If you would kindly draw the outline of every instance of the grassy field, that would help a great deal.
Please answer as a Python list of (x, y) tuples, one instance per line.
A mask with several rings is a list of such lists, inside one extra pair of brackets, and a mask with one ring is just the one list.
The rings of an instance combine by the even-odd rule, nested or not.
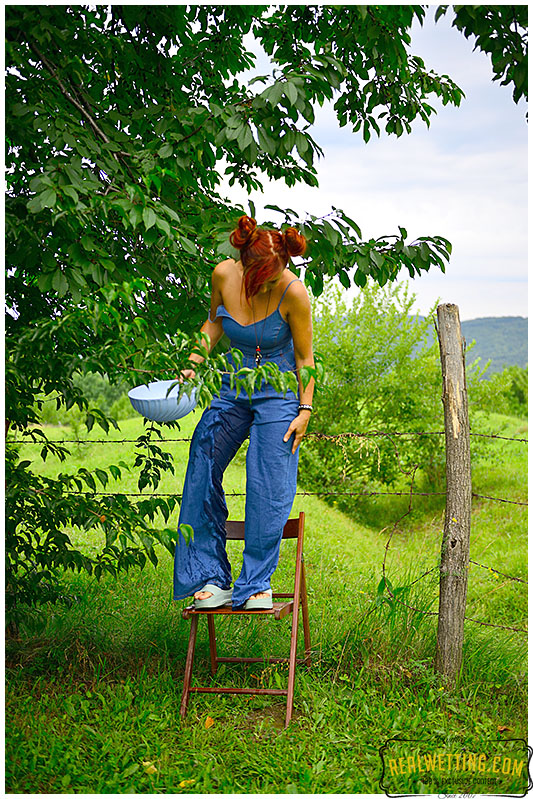
[[(377, 592), (387, 540), (396, 521), (406, 510), (407, 497), (382, 498), (372, 525), (361, 525), (313, 496), (296, 496), (293, 513), (306, 512), (306, 553), (314, 665), (297, 673), (294, 722), (283, 730), (284, 703), (271, 697), (192, 696), (186, 721), (179, 719), (179, 707), (189, 623), (181, 619), (180, 609), (187, 603), (171, 600), (172, 558), (160, 548), (160, 567), (95, 581), (81, 575), (67, 576), (65, 593), (71, 601), (34, 614), (7, 647), (6, 730), (6, 792), (15, 793), (382, 793), (380, 747), (396, 735), (425, 740), (424, 748), (454, 751), (466, 746), (477, 752), (489, 740), (527, 738), (526, 635), (466, 622), (463, 671), (457, 690), (449, 689), (431, 669), (436, 640), (436, 617), (380, 602)], [(526, 627), (527, 587), (502, 575), (526, 578), (527, 511), (524, 506), (474, 499), (470, 558), (483, 565), (470, 568), (467, 616), (497, 625)], [(419, 499), (393, 535), (387, 556), (387, 573), (393, 587), (404, 586), (438, 564), (444, 507), (442, 498)], [(474, 492), (520, 502), (526, 498), (527, 460), (525, 444), (495, 440), (473, 463)], [(217, 635), (221, 654), (286, 655), (290, 633), (289, 621), (222, 619)], [(134, 460), (134, 444), (75, 444), (69, 463), (39, 462), (37, 447), (24, 447), (24, 457), (35, 457), (35, 469), (49, 474)], [(261, 664), (250, 669), (220, 667), (216, 683), (278, 687), (285, 684), (286, 667)], [(436, 569), (410, 587), (403, 596), (410, 606), (433, 611), (438, 608), (438, 573)], [(177, 443), (164, 447), (174, 454), (176, 474), (163, 477), (159, 492), (181, 491), (189, 444)], [(476, 428), (518, 438), (527, 437), (527, 422), (494, 415)], [(207, 629), (200, 625), (195, 671), (197, 683), (209, 684)], [(225, 476), (226, 493), (244, 493), (244, 467), (239, 454)], [(73, 529), (71, 538), (82, 551), (96, 551), (101, 543), (96, 530), (87, 535)], [(141, 420), (124, 420), (114, 439), (134, 439), (142, 430)], [(275, 590), (291, 582), (291, 569), (283, 563), (283, 558), (273, 580)], [(244, 497), (227, 497), (231, 518), (243, 518)], [(107, 490), (137, 491), (134, 471)], [(429, 774), (410, 784), (414, 792), (433, 792)], [(171, 438), (188, 437), (198, 417), (191, 415)], [(480, 793), (473, 775), (461, 791)], [(69, 430), (48, 430), (52, 438), (71, 438)], [(233, 559), (239, 565), (238, 545), (231, 545)], [(88, 438), (103, 437), (95, 430)]]

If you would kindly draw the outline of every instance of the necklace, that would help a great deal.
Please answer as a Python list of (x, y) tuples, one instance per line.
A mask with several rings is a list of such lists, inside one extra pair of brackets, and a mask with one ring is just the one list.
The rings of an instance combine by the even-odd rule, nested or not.
[(266, 315), (263, 321), (263, 326), (261, 334), (261, 337), (258, 342), (257, 336), (257, 332), (255, 319), (255, 315), (253, 305), (253, 297), (252, 300), (252, 314), (254, 322), (254, 331), (256, 342), (255, 363), (257, 368), (260, 364), (263, 356), (260, 347), (264, 333), (266, 322), (268, 315), (268, 311), (271, 294), (271, 289), (268, 293), (268, 297), (266, 309)]

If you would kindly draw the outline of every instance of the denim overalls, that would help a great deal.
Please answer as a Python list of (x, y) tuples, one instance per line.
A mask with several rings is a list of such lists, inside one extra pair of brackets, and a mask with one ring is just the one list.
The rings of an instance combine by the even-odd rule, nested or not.
[[(180, 532), (175, 552), (174, 575), (174, 599), (179, 600), (190, 596), (209, 582), (227, 590), (231, 583), (231, 569), (226, 553), (225, 523), (228, 515), (222, 483), (223, 472), (249, 434), (250, 440), (246, 461), (245, 545), (242, 570), (233, 587), (233, 607), (240, 607), (251, 595), (270, 589), (270, 579), (277, 565), (282, 532), (291, 510), (296, 490), (299, 449), (292, 455), (293, 437), (284, 443), (283, 438), (291, 422), (298, 414), (299, 397), (293, 392), (279, 395), (271, 385), (263, 383), (250, 397), (242, 390), (237, 398), (235, 388), (230, 389), (229, 374), (224, 374), (220, 393), (204, 412), (193, 434), (183, 492), (179, 521), (193, 526), (194, 538), (188, 545)], [(217, 307), (216, 317), (222, 317), (223, 328), (231, 343), (243, 353), (243, 366), (254, 368), (256, 346), (259, 341), (264, 361), (276, 362), (281, 372), (296, 369), (291, 329), (279, 311), (287, 286), (275, 311), (254, 324), (242, 325), (235, 321), (222, 304)]]

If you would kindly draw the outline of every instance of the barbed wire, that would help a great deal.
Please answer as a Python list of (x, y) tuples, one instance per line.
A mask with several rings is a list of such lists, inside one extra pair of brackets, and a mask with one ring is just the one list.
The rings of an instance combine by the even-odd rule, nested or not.
[(471, 431), (470, 436), (483, 437), (502, 440), (518, 442), (528, 443), (528, 438), (518, 438), (502, 436), (495, 434), (472, 433)]
[[(427, 436), (440, 436), (445, 435), (445, 431), (416, 431), (412, 432), (390, 431), (374, 431), (365, 433), (359, 432), (348, 432), (336, 434), (327, 434), (312, 431), (306, 434), (306, 440), (312, 437), (322, 440), (336, 440), (344, 438), (402, 437)], [(114, 444), (139, 443), (137, 439), (47, 439), (27, 441), (24, 435), (20, 442), (16, 437), (11, 440), (15, 443), (28, 444), (43, 444), (47, 443), (58, 444)], [(482, 437), (522, 443), (529, 443), (527, 438), (518, 438), (502, 436), (495, 434), (490, 434), (470, 432), (470, 437)], [(192, 436), (183, 438), (163, 438), (157, 440), (161, 443), (192, 442)]]
[(527, 585), (528, 581), (522, 578), (514, 576), (507, 575), (500, 571), (492, 567), (481, 564), (469, 558), (469, 562), (474, 564), (480, 567), (488, 570), (494, 573), (496, 573), (504, 577), (509, 580), (521, 582)]
[[(345, 492), (337, 491), (296, 491), (296, 496), (382, 496), (446, 496), (446, 491), (436, 492), (426, 492), (376, 491)], [(89, 493), (95, 496), (120, 496), (154, 498), (182, 498), (182, 493), (166, 492), (161, 492), (148, 494), (143, 492), (125, 492), (65, 491), (66, 494), (78, 494)], [(471, 497), (479, 497), (494, 501), (528, 507), (528, 503), (519, 501), (506, 500), (501, 498), (475, 494)], [(225, 492), (225, 497), (246, 497), (246, 492)]]
[[(481, 620), (465, 616), (463, 621), (468, 621), (482, 625), (505, 630), (527, 634), (529, 633), (527, 629), (485, 622)], [(408, 608), (423, 615), (439, 616), (438, 611), (434, 611), (422, 610), (411, 605), (398, 598), (393, 596), (394, 601), (398, 602)]]
[[(319, 492), (297, 491), (295, 496), (367, 496), (382, 495), (409, 496), (409, 492), (380, 492), (376, 491), (370, 492)], [(165, 497), (180, 498), (184, 495), (178, 493), (155, 493), (149, 494), (141, 492), (100, 492), (66, 491), (67, 494), (91, 493), (91, 495), (104, 496), (142, 496), (146, 498), (161, 498)], [(413, 495), (422, 496), (445, 495), (446, 492), (413, 492)], [(225, 492), (225, 497), (246, 497), (246, 492)]]
[(494, 628), (502, 629), (510, 631), (528, 634), (528, 630), (523, 628), (519, 628), (512, 626), (501, 625), (492, 623), (485, 622), (480, 620), (465, 616), (465, 621), (470, 621), (484, 626), (488, 626)]
[[(517, 581), (528, 585), (528, 581), (522, 578), (508, 575), (492, 567), (481, 564), (469, 558), (469, 563), (471, 563), (501, 576), (510, 581)], [(403, 587), (404, 588), (409, 588), (429, 574), (439, 569), (438, 565), (427, 570), (421, 575), (414, 580)]]
[(489, 496), (475, 493), (471, 493), (473, 498), (479, 498), (493, 500), (504, 503), (525, 506), (527, 508), (528, 504), (527, 502), (507, 500), (502, 498), (496, 498)]
[[(14, 443), (45, 445), (46, 443), (61, 444), (91, 444), (95, 443), (102, 444), (112, 444), (139, 443), (138, 439), (86, 439), (82, 440), (78, 439), (71, 440), (67, 439), (41, 439), (43, 440), (23, 441), (18, 441)], [(193, 439), (189, 438), (168, 439), (158, 439), (158, 443), (190, 442)]]

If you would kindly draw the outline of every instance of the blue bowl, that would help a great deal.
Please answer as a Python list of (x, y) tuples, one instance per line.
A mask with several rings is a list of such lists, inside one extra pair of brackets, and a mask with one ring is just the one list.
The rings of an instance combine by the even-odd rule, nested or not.
[(153, 421), (160, 422), (174, 421), (188, 415), (196, 406), (196, 389), (187, 391), (185, 383), (179, 383), (175, 380), (165, 380), (150, 383), (135, 387), (128, 392), (128, 396), (134, 409), (146, 418)]

